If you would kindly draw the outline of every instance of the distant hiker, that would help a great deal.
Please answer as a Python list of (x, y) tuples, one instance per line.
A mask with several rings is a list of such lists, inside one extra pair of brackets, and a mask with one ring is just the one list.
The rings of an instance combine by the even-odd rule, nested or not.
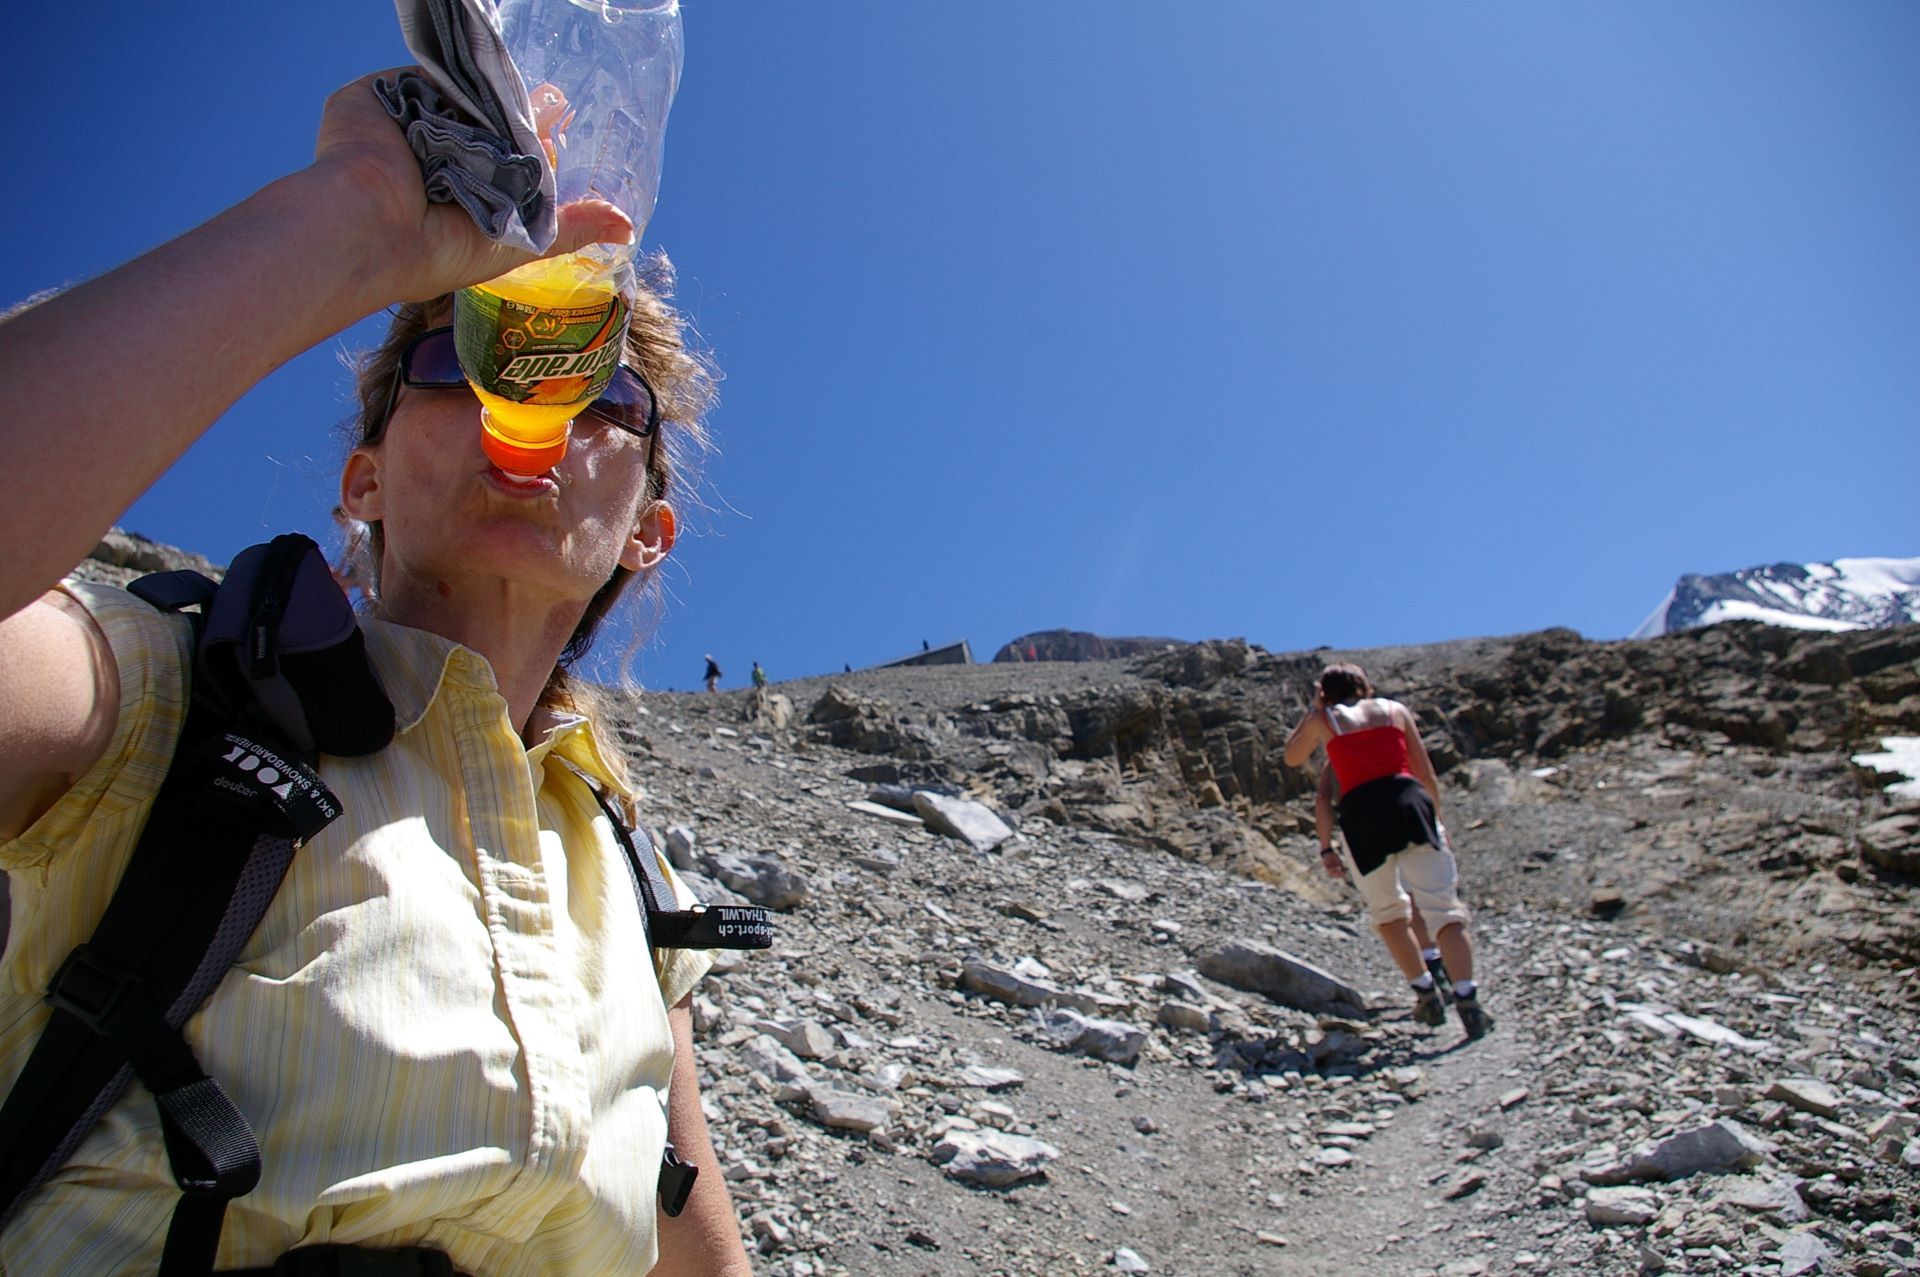
[(705, 654), (705, 669), (703, 677), (706, 691), (710, 693), (716, 692), (718, 682), (724, 673), (711, 654)]
[[(314, 161), (162, 248), (0, 321), (11, 491), (0, 520), (0, 868), (10, 871), (12, 934), (0, 965), (0, 1092), (36, 1094), (47, 1072), (23, 1067), (42, 1041), (120, 1050), (148, 1084), (100, 1090), (101, 1112), (79, 1106), (80, 1140), (0, 1167), (19, 1195), (0, 1232), (0, 1271), (44, 1277), (165, 1272), (554, 1274), (749, 1273), (739, 1222), (707, 1134), (693, 1045), (691, 994), (712, 958), (652, 930), (639, 896), (659, 880), (671, 917), (693, 902), (643, 836), (624, 846), (611, 812), (631, 820), (636, 791), (572, 669), (623, 592), (647, 593), (676, 538), (673, 505), (692, 496), (684, 466), (704, 452), (713, 375), (684, 345), (685, 322), (666, 299), (664, 258), (635, 289), (608, 391), (579, 414), (566, 457), (532, 480), (507, 476), (482, 454), (479, 407), (455, 360), (451, 294), (531, 260), (485, 237), (461, 207), (428, 203), (418, 160), (366, 77), (326, 101)], [(367, 530), (374, 608), (322, 653), (334, 666), (265, 661), (308, 601), (341, 602), (298, 540), (277, 538), (243, 604), (247, 656), (199, 660), (192, 617), (130, 593), (61, 577), (261, 376), (373, 311), (391, 316), (379, 346), (360, 360), (340, 505)], [(155, 875), (155, 907), (113, 896), (170, 773), (199, 780), (206, 837), (232, 862), (274, 861), (265, 909), (235, 958), (190, 981), (203, 1003), (148, 996), (172, 977), (141, 965), (126, 922), (159, 939), (236, 903), (193, 897), (203, 866)], [(561, 207), (555, 253), (632, 234), (608, 204)], [(202, 735), (251, 686), (280, 700), (275, 725)], [(345, 758), (315, 746), (342, 717), (384, 727), (390, 742)], [(350, 666), (355, 704), (328, 702), (322, 680)], [(152, 828), (192, 827), (193, 810), (174, 801)], [(686, 1162), (699, 1169), (681, 1214), (659, 1190), (687, 1184)], [(44, 1142), (7, 1122), (9, 1151)], [(165, 1020), (174, 1005), (200, 1005), (181, 1027)], [(66, 365), (87, 350), (83, 388)], [(302, 848), (286, 831), (318, 827)]]
[(929, 641), (923, 638), (922, 647), (923, 652), (930, 650), (930, 645)]
[[(1365, 673), (1355, 664), (1336, 664), (1321, 671), (1312, 711), (1292, 732), (1283, 750), (1286, 764), (1302, 767), (1322, 744), (1340, 791), (1337, 816), (1373, 925), (1416, 993), (1415, 1018), (1435, 1027), (1444, 1021), (1444, 1003), (1408, 921), (1414, 906), (1437, 931), (1438, 946), (1452, 975), (1456, 1009), (1470, 1038), (1481, 1038), (1494, 1024), (1480, 1003), (1467, 924), (1470, 914), (1458, 896), (1456, 863), (1439, 818), (1439, 786), (1411, 710), (1399, 702), (1375, 696)], [(1341, 858), (1324, 836), (1321, 860), (1331, 874)]]
[(757, 660), (752, 664), (751, 675), (752, 685), (756, 688), (765, 688), (768, 684), (768, 676)]

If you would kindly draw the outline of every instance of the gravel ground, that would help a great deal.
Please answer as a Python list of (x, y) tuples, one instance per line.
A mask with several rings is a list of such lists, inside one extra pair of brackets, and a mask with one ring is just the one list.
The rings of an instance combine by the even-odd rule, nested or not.
[[(1789, 823), (1799, 835), (1860, 816), (1843, 761), (1778, 757), (1732, 744), (1679, 750), (1656, 738), (1613, 741), (1545, 760), (1466, 760), (1449, 771), (1448, 792), (1496, 1030), (1480, 1042), (1412, 1022), (1406, 992), (1348, 896), (1318, 904), (1135, 840), (1006, 808), (1017, 834), (991, 851), (848, 807), (871, 788), (846, 774), (887, 760), (820, 744), (803, 722), (773, 726), (766, 699), (726, 695), (643, 695), (627, 705), (626, 729), (655, 824), (694, 844), (685, 862), (711, 869), (731, 856), (806, 884), (782, 914), (778, 946), (713, 978), (698, 1001), (707, 1102), (762, 1273), (1148, 1273), (1913, 1272), (1920, 1054), (1909, 1006), (1914, 974), (1837, 948), (1834, 962), (1786, 960), (1739, 894), (1783, 909), (1820, 874), (1758, 868), (1765, 830)], [(890, 670), (774, 687), (804, 714), (833, 685), (931, 733), (1008, 697), (1128, 696), (1143, 684), (1130, 665), (1110, 663)], [(1197, 974), (1211, 950), (1253, 939), (1324, 969), (1365, 996), (1367, 1015), (1315, 1014)], [(1042, 977), (1143, 1040), (1125, 1064), (1060, 1045), (1057, 1010), (1013, 1004), (965, 985), (968, 961)], [(1006, 1187), (968, 1182), (941, 1160), (956, 1135), (997, 1130), (1050, 1146), (1034, 1174)], [(1740, 1155), (1678, 1177), (1615, 1182), (1637, 1147), (1695, 1140), (1717, 1121), (1741, 1133)], [(968, 1067), (1010, 1070), (1020, 1081), (996, 1090), (967, 1085)], [(956, 787), (994, 801), (993, 780), (949, 773)], [(1202, 1020), (1182, 1029), (1167, 1008), (1196, 998)]]

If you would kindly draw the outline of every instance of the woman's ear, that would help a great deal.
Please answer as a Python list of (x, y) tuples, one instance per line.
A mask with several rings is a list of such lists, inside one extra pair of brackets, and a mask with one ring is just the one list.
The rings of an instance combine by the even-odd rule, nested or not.
[(643, 510), (623, 548), (620, 560), (621, 565), (631, 571), (640, 572), (657, 566), (671, 551), (677, 537), (677, 520), (671, 505), (664, 501), (655, 501)]
[(349, 454), (341, 476), (341, 506), (348, 515), (364, 523), (378, 522), (383, 519), (383, 491), (380, 484), (378, 456), (366, 447), (357, 447)]

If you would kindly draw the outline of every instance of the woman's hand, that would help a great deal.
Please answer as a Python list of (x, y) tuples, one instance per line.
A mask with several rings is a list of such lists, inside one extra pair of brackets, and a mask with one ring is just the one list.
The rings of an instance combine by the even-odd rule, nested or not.
[[(361, 230), (370, 257), (362, 266), (373, 310), (397, 300), (425, 300), (495, 277), (536, 257), (486, 238), (462, 206), (428, 202), (419, 165), (399, 124), (386, 111), (372, 89), (376, 78), (394, 78), (409, 68), (397, 68), (362, 77), (334, 92), (326, 102), (316, 144), (315, 163), (304, 176), (320, 184), (318, 193)], [(558, 235), (546, 256), (559, 255), (597, 242), (630, 243), (634, 229), (628, 217), (609, 202), (579, 201), (557, 210)]]
[(1283, 761), (1290, 766), (1302, 766), (1320, 744), (1332, 734), (1325, 711), (1324, 693), (1316, 688), (1312, 708), (1291, 733), (1283, 749)]

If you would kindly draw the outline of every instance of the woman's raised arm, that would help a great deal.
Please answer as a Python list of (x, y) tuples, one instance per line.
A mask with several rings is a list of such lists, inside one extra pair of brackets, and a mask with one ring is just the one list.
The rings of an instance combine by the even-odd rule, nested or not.
[[(342, 88), (327, 100), (313, 165), (270, 185), (197, 228), (117, 269), (30, 307), (0, 324), (0, 386), (6, 387), (7, 411), (0, 415), (0, 453), (5, 459), (10, 498), (0, 506), (0, 617), (10, 616), (38, 597), (92, 550), (103, 532), (239, 397), (274, 368), (343, 327), (393, 301), (433, 296), (501, 274), (529, 257), (486, 240), (462, 209), (427, 203), (416, 159), (371, 90), (371, 75)], [(563, 210), (555, 253), (631, 235), (630, 223), (610, 205), (591, 203)]]

